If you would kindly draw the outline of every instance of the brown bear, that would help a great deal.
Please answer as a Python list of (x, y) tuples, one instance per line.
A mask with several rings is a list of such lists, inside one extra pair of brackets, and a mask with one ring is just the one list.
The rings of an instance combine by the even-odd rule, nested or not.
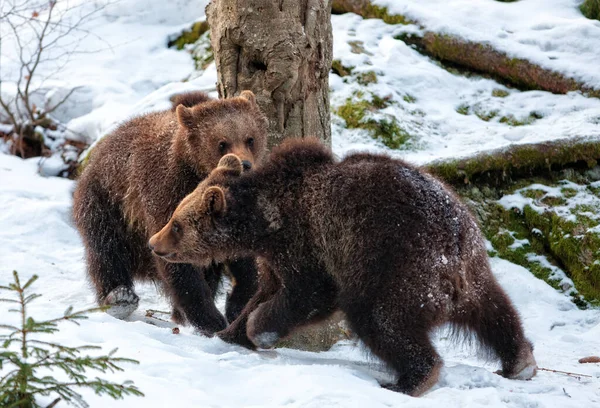
[(133, 290), (134, 280), (156, 280), (169, 296), (173, 305), (173, 319), (180, 323), (189, 322), (200, 331), (209, 334), (225, 328), (227, 322), (214, 305), (214, 296), (224, 269), (232, 276), (233, 288), (226, 302), (226, 317), (232, 322), (256, 290), (256, 266), (253, 258), (240, 258), (233, 255), (226, 261), (203, 266), (168, 263), (152, 254), (147, 245), (148, 239), (166, 223), (182, 198), (194, 190), (216, 165), (221, 157), (232, 152), (242, 159), (244, 169), (248, 170), (261, 161), (266, 153), (266, 118), (261, 112), (251, 91), (243, 91), (239, 97), (223, 100), (212, 100), (205, 93), (193, 92), (177, 96), (173, 99), (174, 109), (142, 115), (129, 120), (99, 142), (93, 150), (74, 192), (73, 216), (85, 246), (88, 275), (95, 288), (98, 304), (109, 306), (108, 312), (118, 318), (125, 318), (137, 308), (139, 299)]
[(340, 308), (346, 315), (351, 328), (370, 350), (398, 373), (397, 382), (387, 387), (412, 395), (420, 395), (436, 383), (443, 362), (428, 337), (433, 329), (447, 323), (474, 333), (484, 348), (498, 357), (502, 364), (501, 374), (509, 378), (529, 379), (537, 372), (531, 344), (525, 337), (519, 315), (492, 274), (481, 232), (469, 211), (445, 185), (430, 175), (404, 162), (382, 155), (354, 154), (339, 162), (334, 161), (331, 152), (316, 140), (289, 140), (273, 150), (269, 159), (255, 172), (242, 174), (242, 163), (233, 155), (227, 155), (205, 181), (177, 207), (169, 223), (148, 242), (155, 253), (170, 262), (196, 262), (206, 264), (213, 259), (222, 260), (234, 254), (256, 255), (264, 260), (266, 281), (259, 281), (259, 290), (234, 323), (219, 334), (223, 339), (266, 349), (299, 326), (316, 322)]

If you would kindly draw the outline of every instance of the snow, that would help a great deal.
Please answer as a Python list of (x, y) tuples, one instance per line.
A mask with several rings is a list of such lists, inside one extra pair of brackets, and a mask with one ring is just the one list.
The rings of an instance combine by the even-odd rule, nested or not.
[(391, 13), (401, 14), (425, 26), (428, 31), (457, 36), (470, 41), (490, 44), (496, 49), (505, 53), (511, 57), (525, 59), (543, 67), (566, 75), (596, 89), (600, 89), (600, 56), (597, 45), (600, 40), (600, 21), (585, 18), (579, 9), (584, 0), (527, 0), (507, 3), (494, 0), (431, 0), (426, 2), (419, 0), (373, 0), (375, 4), (388, 7)]
[[(166, 300), (159, 296), (153, 285), (139, 285), (135, 288), (141, 298), (140, 309), (127, 321), (120, 321), (104, 313), (94, 314), (79, 327), (65, 323), (52, 339), (70, 345), (92, 344), (102, 346), (105, 353), (118, 346), (118, 355), (138, 359), (141, 365), (127, 365), (125, 372), (103, 376), (114, 381), (132, 380), (146, 394), (145, 398), (128, 397), (125, 401), (113, 402), (84, 391), (84, 396), (91, 406), (134, 407), (194, 406), (211, 407), (365, 407), (428, 407), (442, 405), (448, 407), (587, 407), (600, 403), (600, 366), (593, 364), (578, 364), (579, 358), (597, 354), (600, 349), (600, 310), (580, 310), (564, 295), (559, 293), (521, 267), (495, 257), (492, 261), (493, 271), (515, 304), (523, 319), (527, 336), (533, 341), (538, 366), (588, 375), (579, 379), (542, 370), (532, 381), (507, 380), (493, 373), (499, 367), (492, 361), (477, 358), (475, 350), (466, 344), (456, 343), (444, 329), (434, 335), (437, 347), (446, 362), (438, 385), (421, 398), (413, 398), (381, 388), (377, 381), (391, 381), (392, 377), (360, 347), (348, 342), (340, 343), (328, 352), (314, 353), (285, 349), (254, 352), (211, 338), (195, 335), (190, 327), (183, 327), (178, 335), (172, 333), (171, 324), (151, 325), (145, 322), (144, 311), (148, 309), (169, 310)], [(31, 304), (30, 313), (39, 319), (59, 316), (70, 304), (79, 309), (95, 306), (94, 297), (85, 276), (82, 244), (70, 218), (73, 181), (57, 178), (45, 178), (37, 175), (37, 159), (24, 160), (0, 154), (0, 283), (10, 282), (12, 270), (17, 270), (24, 279), (36, 273), (41, 277), (32, 289), (44, 296)], [(7, 312), (9, 305), (0, 302), (0, 315), (3, 323), (16, 322), (17, 315)]]
[[(418, 400), (380, 388), (377, 381), (391, 381), (391, 377), (364, 349), (347, 341), (322, 354), (285, 349), (254, 352), (195, 334), (189, 326), (173, 335), (172, 324), (149, 325), (144, 316), (146, 309), (169, 310), (167, 301), (149, 284), (135, 287), (142, 300), (139, 310), (125, 323), (106, 314), (95, 314), (80, 327), (64, 324), (53, 339), (70, 345), (99, 344), (106, 352), (118, 346), (119, 355), (139, 359), (141, 365), (128, 365), (125, 372), (106, 375), (115, 382), (131, 378), (147, 397), (114, 402), (83, 391), (91, 406), (140, 407), (188, 406), (207, 407), (397, 407), (507, 407), (586, 407), (600, 404), (600, 367), (596, 364), (577, 364), (579, 358), (600, 353), (600, 310), (578, 310), (567, 296), (556, 291), (521, 267), (494, 257), (492, 269), (522, 315), (528, 337), (534, 342), (538, 366), (590, 375), (579, 379), (542, 370), (532, 381), (510, 381), (492, 373), (499, 367), (494, 362), (477, 358), (474, 347), (454, 342), (444, 329), (433, 335), (446, 364), (438, 385)], [(353, 73), (376, 71), (378, 83), (359, 87), (356, 82), (330, 74), (332, 109), (336, 109), (359, 90), (368, 95), (390, 96), (393, 103), (382, 112), (393, 115), (413, 137), (406, 149), (392, 152), (361, 130), (345, 130), (342, 119), (333, 113), (333, 149), (340, 157), (353, 150), (382, 150), (418, 163), (460, 157), (516, 144), (571, 138), (600, 138), (600, 100), (578, 94), (556, 95), (538, 91), (520, 92), (484, 78), (455, 75), (393, 37), (419, 27), (392, 26), (350, 15), (332, 16), (334, 35), (334, 57), (354, 69)], [(69, 138), (93, 143), (130, 116), (169, 107), (171, 95), (191, 90), (214, 90), (216, 74), (214, 63), (201, 73), (192, 73), (193, 62), (186, 52), (166, 48), (167, 40), (203, 16), (206, 0), (99, 0), (93, 2), (70, 0), (83, 13), (98, 5), (106, 6), (85, 23), (77, 38), (81, 51), (47, 82), (39, 101), (54, 101), (78, 86), (69, 101), (53, 115), (67, 127)], [(78, 310), (96, 305), (86, 278), (82, 243), (70, 220), (73, 181), (39, 176), (39, 159), (23, 160), (0, 153), (0, 284), (9, 283), (14, 268), (25, 278), (37, 273), (41, 277), (33, 288), (44, 296), (33, 303), (30, 312), (38, 318), (57, 317), (71, 304)], [(579, 1), (536, 0), (502, 3), (491, 0), (432, 0), (426, 3), (414, 0), (376, 0), (424, 24), (430, 30), (455, 34), (474, 41), (485, 41), (515, 57), (525, 58), (595, 86), (600, 85), (599, 23), (582, 18), (576, 7)], [(1, 26), (3, 95), (15, 93), (9, 82), (16, 72), (14, 41)], [(525, 126), (509, 126), (498, 119), (509, 114), (520, 120), (533, 113), (542, 117)], [(62, 169), (57, 156), (42, 162), (42, 175), (58, 174)], [(1, 323), (11, 323), (16, 317), (0, 302)], [(365, 53), (354, 54), (347, 41), (362, 41)], [(486, 123), (474, 113), (495, 111), (497, 115)], [(514, 195), (509, 205), (531, 204), (525, 197)], [(502, 98), (491, 95), (495, 89), (509, 93)], [(463, 106), (469, 109), (466, 116), (456, 111)], [(6, 144), (0, 143), (0, 151), (6, 152)], [(52, 65), (41, 68), (50, 74)], [(577, 198), (586, 192), (577, 189)]]
[[(585, 216), (597, 222), (600, 222), (600, 216), (593, 212), (583, 210), (587, 208), (593, 208), (600, 209), (600, 198), (589, 189), (600, 188), (600, 182), (594, 182), (589, 184), (589, 186), (577, 184), (568, 180), (560, 180), (559, 186), (555, 187), (537, 183), (528, 186), (517, 190), (513, 193), (504, 196), (497, 202), (508, 210), (515, 208), (522, 212), (525, 206), (529, 206), (538, 213), (542, 213), (546, 211), (553, 211), (562, 218), (573, 222), (577, 222), (577, 215)], [(564, 204), (558, 204), (551, 207), (542, 201), (548, 198), (558, 198), (564, 200)], [(538, 198), (532, 198), (525, 195), (528, 192), (538, 192), (542, 195)], [(565, 191), (569, 191), (571, 195), (565, 198)]]
[[(378, 82), (365, 87), (352, 80), (330, 74), (331, 104), (334, 111), (356, 92), (370, 93), (391, 99), (394, 103), (383, 111), (396, 117), (403, 128), (414, 138), (405, 150), (391, 150), (374, 141), (364, 130), (348, 130), (340, 117), (333, 116), (333, 149), (341, 156), (353, 150), (381, 150), (419, 164), (436, 160), (462, 157), (519, 144), (536, 143), (569, 138), (600, 138), (600, 99), (587, 97), (574, 92), (562, 96), (540, 91), (521, 91), (507, 88), (494, 81), (475, 76), (468, 77), (452, 73), (394, 37), (406, 30), (404, 26), (392, 26), (375, 19), (364, 20), (355, 14), (332, 16), (334, 35), (334, 58), (340, 60), (344, 66), (354, 67), (353, 73), (375, 71)], [(513, 117), (521, 121), (526, 120), (531, 114), (541, 118), (528, 125), (514, 127), (500, 121), (501, 117)], [(363, 53), (353, 53), (349, 42), (362, 41)], [(475, 113), (495, 115), (490, 121), (483, 121)], [(494, 89), (509, 93), (506, 97), (493, 96)], [(461, 107), (469, 108), (469, 114), (465, 115), (458, 112)]]

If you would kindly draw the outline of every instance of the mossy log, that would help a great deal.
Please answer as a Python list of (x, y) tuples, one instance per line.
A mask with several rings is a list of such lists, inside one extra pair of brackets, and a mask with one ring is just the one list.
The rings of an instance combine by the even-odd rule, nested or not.
[(513, 145), (509, 147), (463, 159), (434, 162), (425, 167), (429, 171), (452, 185), (462, 185), (472, 183), (484, 183), (494, 185), (502, 185), (518, 177), (527, 177), (548, 173), (553, 169), (561, 168), (567, 166), (581, 166), (594, 167), (600, 158), (600, 141), (583, 138), (576, 138), (533, 144)]
[[(560, 73), (544, 68), (524, 59), (510, 57), (505, 53), (495, 49), (489, 44), (467, 41), (463, 39), (449, 35), (426, 31), (422, 37), (414, 35), (397, 37), (408, 44), (413, 45), (422, 53), (444, 62), (472, 71), (488, 75), (508, 85), (524, 90), (541, 90), (559, 94), (564, 94), (571, 91), (580, 91), (592, 97), (600, 97), (600, 89), (592, 87)], [(332, 12), (339, 14), (349, 12), (355, 13), (365, 18), (379, 18), (390, 24), (399, 24), (418, 23), (404, 16), (391, 14), (386, 8), (373, 5), (370, 0), (334, 0)]]

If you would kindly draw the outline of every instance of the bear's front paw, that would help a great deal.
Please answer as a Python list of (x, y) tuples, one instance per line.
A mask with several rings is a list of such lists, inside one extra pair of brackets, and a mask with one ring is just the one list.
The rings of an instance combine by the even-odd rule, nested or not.
[(258, 331), (261, 330), (257, 328), (257, 318), (260, 308), (251, 313), (248, 318), (247, 327), (247, 336), (254, 345), (259, 348), (265, 349), (269, 349), (274, 347), (274, 346), (280, 338), (279, 334), (274, 331)]
[(215, 309), (214, 314), (209, 311), (204, 311), (204, 313), (199, 315), (194, 315), (188, 316), (188, 320), (194, 327), (194, 331), (196, 334), (200, 334), (207, 337), (213, 337), (215, 333), (225, 329), (227, 326), (227, 322), (224, 316), (223, 316)]
[(106, 312), (115, 318), (123, 320), (129, 316), (138, 308), (139, 298), (132, 289), (125, 286), (119, 286), (112, 290), (106, 297), (103, 302), (103, 306), (109, 306)]
[(228, 343), (232, 344), (236, 344), (254, 351), (256, 347), (250, 340), (247, 336), (245, 331), (237, 330), (232, 330), (232, 326), (229, 326), (228, 328), (217, 333), (216, 334), (219, 338)]

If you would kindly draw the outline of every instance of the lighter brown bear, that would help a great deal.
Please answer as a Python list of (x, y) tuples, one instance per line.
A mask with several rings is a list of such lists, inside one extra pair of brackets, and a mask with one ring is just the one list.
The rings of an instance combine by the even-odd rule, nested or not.
[[(143, 115), (129, 120), (99, 142), (93, 150), (74, 192), (73, 217), (84, 243), (88, 275), (94, 287), (98, 303), (109, 306), (108, 312), (119, 318), (125, 318), (137, 308), (139, 300), (133, 289), (135, 280), (155, 280), (169, 296), (174, 308), (173, 319), (181, 323), (187, 321), (200, 331), (210, 334), (226, 327), (226, 320), (215, 307), (213, 298), (224, 267), (222, 263), (211, 263), (201, 266), (190, 264), (173, 264), (153, 255), (147, 246), (148, 239), (166, 223), (180, 201), (196, 187), (216, 166), (222, 156), (232, 152), (242, 159), (243, 169), (249, 170), (263, 159), (266, 151), (266, 118), (261, 112), (251, 91), (243, 91), (239, 97), (223, 100), (212, 100), (204, 93), (194, 92), (174, 97), (173, 109)], [(224, 261), (228, 271), (237, 283), (227, 299), (226, 316), (230, 321), (235, 318), (256, 290), (256, 266), (253, 258), (241, 258), (233, 255)]]

